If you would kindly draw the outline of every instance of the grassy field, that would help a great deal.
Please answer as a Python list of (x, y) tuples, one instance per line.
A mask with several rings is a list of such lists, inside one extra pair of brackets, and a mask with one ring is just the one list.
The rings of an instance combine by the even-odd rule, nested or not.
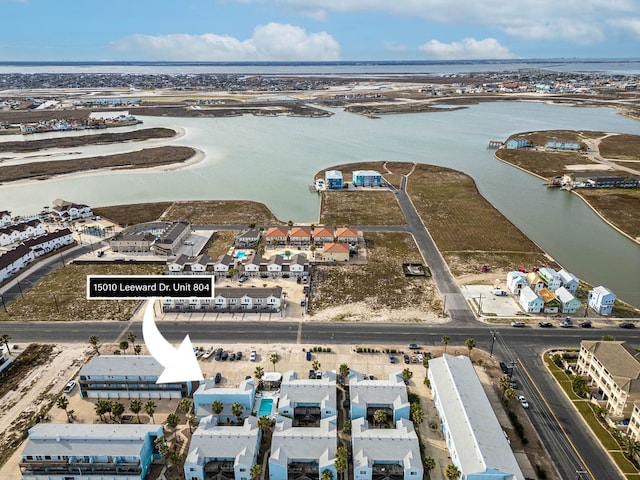
[(168, 128), (149, 128), (129, 132), (111, 133), (104, 133), (93, 135), (86, 135), (71, 137), (60, 137), (56, 138), (9, 142), (0, 143), (0, 152), (28, 152), (51, 148), (71, 148), (88, 145), (97, 145), (135, 141), (159, 138), (169, 138), (176, 135), (176, 131)]
[[(429, 311), (436, 311), (442, 308), (441, 302), (431, 279), (422, 278), (407, 278), (402, 271), (402, 262), (415, 262), (422, 263), (422, 259), (411, 235), (403, 233), (365, 233), (365, 239), (369, 263), (365, 266), (318, 266), (315, 272), (313, 310), (359, 302), (364, 302), (373, 310), (388, 308), (396, 309), (406, 307), (425, 308)], [(348, 320), (347, 316), (336, 320)]]
[(261, 225), (284, 223), (275, 217), (266, 205), (251, 201), (209, 200), (207, 201), (175, 202), (168, 208), (161, 220), (169, 221), (186, 220), (196, 225), (211, 224), (248, 225), (252, 224)]
[(139, 302), (134, 300), (111, 301), (113, 300), (86, 300), (86, 281), (87, 275), (139, 275), (158, 274), (162, 271), (163, 265), (130, 264), (106, 264), (88, 265), (70, 264), (56, 270), (23, 294), (23, 298), (19, 298), (7, 307), (8, 313), (3, 310), (0, 311), (0, 321), (12, 320), (17, 321), (71, 321), (94, 320), (129, 320)]
[(587, 165), (591, 164), (596, 165), (596, 163), (588, 159), (584, 153), (575, 152), (541, 151), (517, 149), (501, 149), (496, 152), (496, 156), (502, 160), (547, 179), (572, 173), (565, 167), (571, 165)]
[(575, 192), (585, 199), (595, 210), (599, 212), (609, 221), (618, 228), (632, 237), (640, 240), (640, 189), (581, 189)]
[(174, 202), (156, 202), (152, 203), (129, 204), (94, 208), (93, 212), (97, 215), (110, 220), (124, 227), (140, 223), (156, 221)]
[(0, 166), (0, 182), (9, 182), (24, 179), (45, 179), (53, 176), (101, 169), (110, 168), (126, 169), (137, 168), (146, 168), (184, 162), (193, 156), (197, 152), (190, 147), (178, 146), (163, 146), (118, 154), (69, 160), (65, 160), (34, 162), (18, 165)]
[(412, 162), (388, 162), (377, 161), (373, 162), (367, 162), (343, 164), (335, 165), (319, 171), (314, 177), (314, 181), (319, 178), (324, 179), (325, 173), (328, 170), (340, 170), (343, 174), (343, 182), (352, 182), (352, 172), (355, 170), (375, 170), (381, 173), (386, 179), (389, 174), (391, 179), (398, 182), (396, 186), (399, 186), (399, 179), (400, 175), (409, 173), (414, 165)]
[[(377, 191), (325, 191), (321, 192), (321, 210), (320, 223), (326, 225), (402, 225), (406, 224), (405, 218), (397, 202), (395, 194), (385, 189)], [(373, 204), (377, 208), (372, 208)]]
[(237, 230), (222, 230), (215, 233), (211, 238), (203, 250), (212, 258), (215, 259), (227, 253), (227, 252), (234, 242), (235, 237), (241, 232)]
[(626, 160), (640, 160), (640, 135), (622, 134), (616, 134), (603, 139), (602, 140), (599, 145), (599, 150), (602, 157), (606, 158)]

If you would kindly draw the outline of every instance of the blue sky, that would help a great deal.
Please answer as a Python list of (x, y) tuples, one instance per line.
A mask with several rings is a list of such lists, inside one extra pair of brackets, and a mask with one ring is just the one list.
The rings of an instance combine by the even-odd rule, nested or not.
[(106, 60), (233, 61), (425, 60), (540, 58), (640, 58), (640, 0), (289, 0), (111, 0), (107, 2), (80, 0), (0, 0), (0, 61), (102, 61)]

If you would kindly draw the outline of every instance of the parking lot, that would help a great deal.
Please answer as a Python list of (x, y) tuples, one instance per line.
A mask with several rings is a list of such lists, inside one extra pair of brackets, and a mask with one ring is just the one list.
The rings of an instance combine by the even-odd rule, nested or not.
[(462, 293), (471, 306), (473, 310), (482, 316), (513, 317), (517, 312), (522, 310), (517, 301), (517, 297), (509, 294), (504, 296), (498, 296), (493, 293), (495, 287), (491, 285), (465, 285), (461, 287)]

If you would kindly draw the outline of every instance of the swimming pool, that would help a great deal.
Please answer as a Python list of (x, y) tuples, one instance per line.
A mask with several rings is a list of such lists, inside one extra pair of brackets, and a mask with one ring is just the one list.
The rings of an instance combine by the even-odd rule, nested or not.
[(271, 398), (262, 398), (260, 402), (258, 413), (258, 418), (262, 417), (263, 416), (270, 416), (272, 415), (273, 403), (273, 399)]
[(245, 257), (246, 256), (246, 252), (243, 250), (239, 250), (241, 251), (237, 251), (235, 256), (237, 257), (235, 258), (241, 259)]

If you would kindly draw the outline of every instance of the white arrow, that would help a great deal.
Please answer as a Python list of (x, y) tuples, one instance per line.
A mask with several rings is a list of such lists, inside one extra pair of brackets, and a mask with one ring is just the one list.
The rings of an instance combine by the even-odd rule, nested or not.
[(148, 300), (143, 319), (143, 337), (150, 354), (165, 368), (156, 383), (160, 384), (165, 383), (177, 383), (191, 381), (203, 381), (203, 376), (198, 361), (193, 350), (189, 335), (186, 335), (183, 341), (178, 349), (172, 346), (162, 335), (158, 329), (155, 322), (154, 305), (155, 299)]

